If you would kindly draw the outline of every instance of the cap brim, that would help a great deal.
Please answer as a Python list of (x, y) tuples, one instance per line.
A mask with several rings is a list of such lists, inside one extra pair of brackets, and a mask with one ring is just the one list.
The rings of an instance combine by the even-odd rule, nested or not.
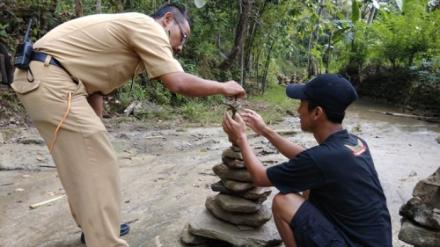
[(306, 99), (306, 96), (304, 92), (305, 90), (305, 84), (289, 84), (286, 88), (286, 95), (291, 98), (295, 99), (304, 100)]

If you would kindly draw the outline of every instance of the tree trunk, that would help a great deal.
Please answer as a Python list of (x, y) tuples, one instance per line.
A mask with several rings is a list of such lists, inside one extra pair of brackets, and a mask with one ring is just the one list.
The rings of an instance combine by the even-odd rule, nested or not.
[(235, 39), (234, 45), (227, 57), (219, 66), (220, 69), (226, 69), (230, 68), (230, 67), (234, 61), (234, 60), (241, 51), (242, 44), (244, 40), (245, 36), (245, 33), (248, 27), (248, 23), (249, 17), (252, 7), (254, 0), (240, 0), (240, 18), (236, 28)]
[(267, 82), (267, 77), (270, 64), (271, 55), (272, 51), (275, 41), (275, 39), (272, 39), (268, 52), (266, 59), (264, 70), (264, 72), (261, 84), (262, 88), (262, 93), (264, 93), (266, 88)]
[(326, 55), (326, 57), (324, 61), (325, 61), (325, 73), (329, 73), (329, 66), (331, 59), (330, 61), (331, 55), (331, 41), (333, 34), (333, 32), (330, 32), (330, 34), (328, 40)]
[(253, 45), (258, 28), (259, 19), (263, 14), (267, 5), (266, 6), (267, 1), (263, 1), (263, 5), (255, 14), (255, 18), (253, 22), (250, 26), (250, 34), (247, 42), (245, 54), (245, 66), (246, 70), (250, 70), (251, 57)]
[(112, 0), (110, 1), (112, 5), (116, 7), (116, 11), (118, 12), (122, 12), (124, 9), (124, 0)]
[(48, 12), (40, 12), (40, 17), (39, 15), (40, 23), (40, 29), (44, 32), (45, 32), (50, 28), (49, 25), (49, 19), (55, 12), (58, 2), (58, 0), (52, 0), (46, 10)]
[(83, 16), (83, 8), (81, 0), (75, 0), (75, 13), (76, 17), (80, 17)]
[(309, 78), (315, 74), (312, 63), (312, 56), (311, 51), (313, 47), (313, 44), (317, 38), (318, 32), (319, 31), (320, 17), (321, 17), (324, 6), (324, 0), (321, 0), (318, 9), (318, 19), (314, 29), (310, 36), (308, 47), (308, 58), (307, 62), (308, 72), (308, 76)]
[(96, 0), (96, 13), (102, 13), (102, 1), (100, 0)]

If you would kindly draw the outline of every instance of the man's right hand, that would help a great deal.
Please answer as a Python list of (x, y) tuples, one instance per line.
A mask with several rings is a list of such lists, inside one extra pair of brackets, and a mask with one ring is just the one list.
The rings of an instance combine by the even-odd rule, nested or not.
[(223, 91), (224, 96), (229, 97), (237, 97), (241, 98), (245, 96), (246, 94), (246, 93), (242, 86), (235, 81), (231, 80), (224, 83), (223, 82), (224, 93)]
[(264, 130), (267, 129), (267, 125), (265, 123), (263, 119), (259, 114), (252, 110), (248, 109), (244, 109), (240, 114), (248, 127), (249, 127), (256, 133), (260, 135), (262, 135)]

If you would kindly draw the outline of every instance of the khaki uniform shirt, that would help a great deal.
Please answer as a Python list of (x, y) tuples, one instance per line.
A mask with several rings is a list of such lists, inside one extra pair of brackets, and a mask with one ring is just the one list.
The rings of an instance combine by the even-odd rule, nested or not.
[(124, 13), (120, 14), (99, 14), (78, 18), (59, 25), (44, 36), (34, 44), (34, 49), (52, 55), (76, 78), (82, 81), (86, 87), (89, 94), (96, 92), (107, 94), (120, 86), (135, 75), (146, 70), (149, 78), (156, 78), (169, 73), (183, 71), (181, 65), (174, 57), (167, 33), (152, 17), (139, 13)]

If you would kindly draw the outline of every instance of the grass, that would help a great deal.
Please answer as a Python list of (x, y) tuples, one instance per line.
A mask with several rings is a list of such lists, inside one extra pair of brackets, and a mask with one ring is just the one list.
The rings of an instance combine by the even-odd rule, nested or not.
[[(267, 123), (272, 124), (282, 121), (289, 113), (296, 112), (296, 108), (299, 102), (289, 99), (285, 94), (285, 87), (278, 85), (273, 85), (266, 91), (264, 95), (254, 96), (250, 96), (242, 102), (242, 107), (254, 110), (260, 114)], [(220, 124), (223, 118), (224, 112), (228, 109), (226, 105), (221, 104), (222, 98), (215, 100), (211, 100), (207, 102), (191, 101), (182, 106), (173, 109), (171, 114), (175, 117), (171, 120), (176, 120), (181, 117), (183, 123), (188, 123), (192, 124), (197, 123), (203, 126), (214, 124)], [(156, 116), (160, 119), (160, 116)]]
[(280, 121), (284, 118), (289, 114), (291, 115), (295, 113), (298, 105), (299, 101), (293, 100), (287, 97), (285, 93), (285, 87), (280, 85), (271, 85), (266, 91), (263, 95), (256, 96), (250, 97), (249, 102), (249, 108), (253, 109), (259, 113), (267, 123), (275, 123)]
[[(145, 114), (141, 114), (136, 117), (147, 124), (158, 124), (162, 126), (166, 126), (168, 121), (171, 126), (176, 125), (184, 126), (195, 125), (203, 126), (212, 125), (220, 125), (223, 119), (224, 113), (229, 108), (221, 102), (225, 99), (220, 96), (214, 96), (207, 99), (195, 99), (189, 100), (180, 106), (172, 106), (169, 104), (160, 104), (162, 111), (152, 112), (147, 110)], [(278, 85), (271, 85), (263, 95), (251, 96), (242, 101), (242, 107), (251, 109), (256, 111), (264, 118), (267, 123), (272, 124), (277, 123), (287, 116), (286, 111), (295, 112), (298, 102), (288, 98), (285, 94), (285, 87)], [(24, 120), (25, 112), (19, 103), (15, 94), (10, 90), (0, 90), (0, 118), (6, 121), (12, 116)], [(146, 98), (145, 95), (133, 95), (136, 97), (120, 97), (127, 100), (127, 102), (116, 104), (116, 106), (110, 107), (106, 110), (110, 115), (117, 112), (121, 113), (132, 100), (142, 100), (142, 98)], [(122, 117), (117, 121), (130, 122), (129, 118)], [(114, 101), (114, 98), (109, 100)]]

